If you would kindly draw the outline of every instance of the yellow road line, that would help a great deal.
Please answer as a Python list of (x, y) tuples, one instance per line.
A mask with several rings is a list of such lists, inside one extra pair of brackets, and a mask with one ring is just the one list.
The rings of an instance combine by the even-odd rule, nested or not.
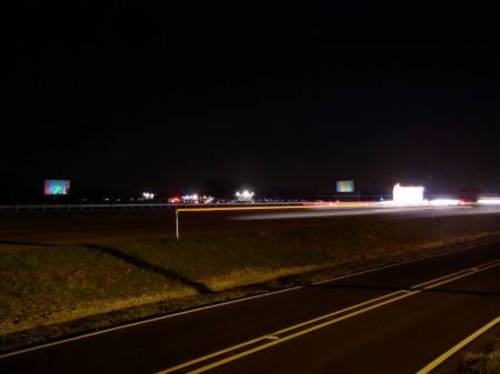
[(165, 374), (170, 373), (201, 362), (247, 346), (269, 338), (269, 337), (278, 335), (307, 325), (343, 313), (347, 312), (352, 310), (390, 297), (403, 292), (401, 290), (396, 292), (392, 293), (368, 300), (364, 302), (324, 315), (289, 327), (269, 334), (264, 335), (259, 337), (242, 343), (198, 358), (178, 365), (158, 372), (158, 374)]
[[(257, 352), (282, 343), (328, 326), (370, 311), (394, 302), (422, 293), (422, 289), (417, 291), (412, 291), (402, 295), (351, 313), (340, 317), (336, 319), (319, 324), (280, 339), (254, 348), (229, 357), (189, 372), (192, 374), (204, 372), (244, 357)], [(494, 267), (500, 265), (500, 262), (497, 263), (477, 270), (478, 271), (471, 271), (465, 274), (461, 274), (429, 286), (425, 287), (424, 290), (428, 290), (453, 281), (461, 279), (468, 276)]]
[[(428, 285), (420, 290), (411, 291), (405, 290), (401, 290), (385, 295), (324, 315), (254, 339), (239, 344), (198, 358), (158, 372), (157, 374), (164, 374), (174, 372), (178, 370), (183, 369), (219, 356), (267, 339), (271, 336), (279, 337), (279, 340), (274, 340), (270, 342), (214, 362), (190, 372), (191, 373), (200, 373), (268, 348), (333, 324), (400, 300), (409, 297), (422, 293), (424, 290), (428, 290), (466, 277), (500, 265), (500, 260), (494, 260), (478, 266), (472, 269), (467, 269), (436, 278), (430, 281), (411, 287), (410, 289), (423, 285)], [(335, 319), (324, 322), (305, 329), (284, 337), (280, 337), (280, 335), (328, 318), (362, 307), (367, 305), (371, 305)]]
[[(46, 348), (93, 337), (125, 329), (163, 320), (186, 315), (202, 311), (222, 307), (231, 304), (244, 302), (255, 299), (267, 297), (296, 290), (304, 287), (302, 286), (296, 286), (276, 291), (264, 293), (219, 303), (207, 305), (195, 308), (138, 321), (104, 329), (90, 333), (83, 334), (77, 336), (18, 350), (4, 354), (0, 354), (0, 360), (5, 358), (22, 354)], [(329, 283), (344, 279), (355, 277), (360, 275), (400, 266), (418, 262), (437, 257), (447, 256), (447, 255), (470, 251), (472, 248), (464, 248), (464, 249), (448, 251), (430, 255), (424, 256), (409, 260), (382, 266), (362, 271), (339, 276), (319, 282), (311, 283), (314, 285)]]
[(463, 274), (466, 275), (470, 273), (476, 272), (490, 266), (495, 266), (498, 264), (500, 264), (500, 260), (496, 259), (471, 268), (466, 269), (462, 270), (439, 277), (432, 280), (420, 283), (409, 288), (412, 289), (421, 288), (429, 284), (434, 284), (439, 281), (444, 280), (448, 278)]
[(495, 261), (495, 262), (487, 266), (481, 267), (476, 270), (471, 270), (468, 272), (464, 274), (458, 275), (452, 278), (424, 287), (423, 290), (427, 290), (432, 289), (451, 282), (451, 281), (455, 281), (483, 271), (491, 269), (500, 265), (500, 261)]
[(414, 291), (386, 301), (360, 310), (335, 319), (308, 328), (282, 338), (271, 342), (237, 354), (189, 372), (190, 374), (201, 373), (228, 363), (265, 349), (298, 337), (320, 329), (358, 315), (369, 311), (390, 303), (409, 297), (413, 294), (420, 291)]
[(436, 282), (460, 275), (464, 274), (468, 274), (472, 271), (469, 269), (465, 269), (459, 271), (442, 276), (432, 280), (420, 283), (416, 285), (411, 286), (410, 289), (412, 289), (423, 288), (424, 286), (431, 285)]
[(499, 316), (473, 333), (453, 347), (441, 355), (433, 361), (417, 372), (417, 374), (425, 374), (429, 373), (436, 368), (453, 355), (459, 351), (474, 340), (494, 327), (498, 324), (500, 324), (500, 316)]

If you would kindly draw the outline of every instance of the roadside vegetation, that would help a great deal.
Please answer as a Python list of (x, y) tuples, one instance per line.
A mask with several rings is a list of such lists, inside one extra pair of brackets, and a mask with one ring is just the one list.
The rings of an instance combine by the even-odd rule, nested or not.
[(100, 328), (132, 319), (263, 291), (267, 289), (320, 279), (324, 277), (421, 256), (470, 243), (494, 239), (500, 232), (500, 217), (486, 215), (429, 219), (400, 219), (355, 217), (304, 228), (251, 232), (229, 235), (199, 236), (180, 240), (159, 238), (133, 239), (101, 239), (82, 243), (68, 244), (16, 243), (0, 242), (0, 347), (9, 348), (83, 330)]
[(458, 373), (465, 374), (496, 374), (500, 373), (500, 330), (491, 343), (483, 350), (477, 353), (473, 352), (468, 352), (464, 354), (460, 368)]

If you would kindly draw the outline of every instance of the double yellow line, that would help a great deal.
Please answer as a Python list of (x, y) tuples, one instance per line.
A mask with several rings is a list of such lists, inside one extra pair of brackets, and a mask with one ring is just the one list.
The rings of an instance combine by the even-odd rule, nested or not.
[[(370, 311), (440, 286), (495, 267), (500, 265), (500, 260), (494, 260), (475, 267), (466, 269), (442, 276), (413, 286), (406, 290), (401, 290), (385, 295), (306, 321), (259, 337), (192, 360), (158, 372), (157, 374), (166, 374), (180, 371), (192, 373), (201, 373), (226, 364), (252, 354), (286, 342), (304, 335)], [(211, 361), (222, 356), (223, 358)]]

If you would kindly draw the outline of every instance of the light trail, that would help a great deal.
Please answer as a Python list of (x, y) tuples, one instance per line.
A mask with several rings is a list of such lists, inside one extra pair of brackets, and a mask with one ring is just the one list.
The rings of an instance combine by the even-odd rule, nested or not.
[(372, 209), (340, 210), (304, 211), (268, 213), (264, 214), (249, 214), (231, 218), (232, 220), (243, 221), (273, 220), (319, 218), (340, 217), (359, 216), (384, 215), (395, 215), (399, 214), (409, 217), (436, 217), (459, 216), (471, 215), (500, 214), (500, 208), (482, 208), (470, 206), (424, 206), (426, 207), (402, 208), (397, 208), (381, 207)]

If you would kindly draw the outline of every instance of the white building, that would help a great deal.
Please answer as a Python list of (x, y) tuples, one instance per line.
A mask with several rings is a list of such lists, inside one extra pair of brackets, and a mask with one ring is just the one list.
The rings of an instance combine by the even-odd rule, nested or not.
[(420, 205), (424, 203), (424, 190), (425, 190), (423, 186), (401, 186), (399, 183), (394, 186), (393, 191), (393, 201), (395, 204), (406, 205)]

